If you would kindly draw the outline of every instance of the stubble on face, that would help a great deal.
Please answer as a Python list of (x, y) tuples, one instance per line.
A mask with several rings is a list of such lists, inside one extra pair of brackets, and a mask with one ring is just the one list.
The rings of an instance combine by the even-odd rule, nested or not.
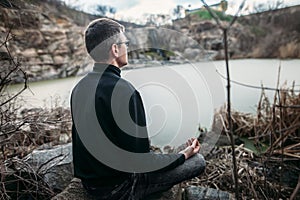
[[(119, 65), (120, 68), (127, 65), (128, 63), (127, 47), (124, 43), (123, 43), (119, 46), (120, 50), (120, 55), (116, 60)], [(119, 39), (123, 42), (123, 41), (127, 41), (128, 40), (124, 34), (121, 34), (120, 37), (122, 39)]]

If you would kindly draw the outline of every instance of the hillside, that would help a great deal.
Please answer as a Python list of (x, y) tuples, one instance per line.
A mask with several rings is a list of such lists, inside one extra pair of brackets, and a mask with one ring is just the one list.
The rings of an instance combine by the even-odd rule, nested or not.
[[(16, 8), (5, 8), (0, 6), (0, 39), (2, 44), (9, 33), (9, 41), (7, 44), (9, 50), (13, 58), (18, 58), (28, 75), (30, 81), (34, 81), (67, 77), (85, 73), (87, 67), (93, 63), (86, 53), (83, 41), (83, 36), (84, 30), (88, 23), (97, 17), (92, 15), (77, 11), (69, 8), (57, 0), (49, 0), (45, 1), (35, 0), (28, 1), (22, 0), (10, 0)], [(0, 52), (0, 59), (1, 65), (4, 70), (9, 68), (10, 64), (7, 59), (8, 53), (4, 46), (5, 45), (1, 45)], [(124, 22), (126, 27), (135, 26), (134, 24)], [(19, 77), (16, 78), (15, 82), (20, 82)]]
[[(55, 0), (49, 0), (45, 1), (35, 0), (26, 1), (22, 0), (11, 0), (14, 6), (13, 8), (5, 8), (0, 6), (0, 38), (3, 43), (9, 32), (12, 39), (8, 41), (7, 46), (13, 57), (18, 59), (28, 74), (30, 81), (34, 81), (67, 77), (85, 73), (90, 67), (92, 62), (86, 53), (83, 42), (83, 30), (89, 22), (97, 17), (71, 9)], [(188, 59), (196, 61), (207, 59), (220, 59), (224, 58), (222, 38), (222, 32), (213, 20), (206, 20), (200, 19), (196, 16), (188, 16), (188, 17), (174, 21), (173, 25), (164, 28), (178, 31), (180, 35), (173, 31), (165, 31), (157, 27), (144, 27), (140, 29), (134, 29), (140, 26), (131, 23), (121, 22), (129, 32), (128, 36), (132, 44), (138, 51), (130, 52), (131, 63), (147, 62), (154, 60), (178, 61), (183, 60), (182, 56)], [(231, 58), (300, 58), (300, 12), (300, 5), (288, 8), (241, 17), (237, 21), (229, 31), (229, 52)], [(160, 58), (166, 52), (159, 52), (158, 57), (156, 52), (148, 52), (147, 47), (154, 47), (153, 43), (157, 43), (170, 51), (168, 57)], [(7, 61), (8, 53), (2, 44), (0, 54), (2, 70), (8, 68), (9, 64)], [(188, 41), (185, 37), (191, 37), (194, 41)], [(20, 81), (16, 78), (15, 82)]]
[[(231, 28), (228, 33), (229, 35), (229, 51), (231, 58), (300, 58), (300, 6), (294, 6), (292, 7), (245, 16), (239, 17), (235, 24)], [(222, 59), (223, 57), (222, 31), (217, 26), (214, 20), (203, 20), (198, 16), (192, 15), (182, 19), (178, 20), (174, 22), (173, 28), (189, 35), (193, 38), (205, 49), (215, 53), (215, 59)]]
[[(82, 43), (83, 29), (82, 27), (90, 21), (90, 17), (86, 14), (66, 9), (63, 5), (54, 3), (42, 3), (39, 1), (31, 1), (31, 3), (26, 3), (21, 1), (11, 1), (19, 7), (16, 9), (9, 9), (0, 7), (0, 31), (1, 41), (3, 41), (9, 32), (12, 39), (8, 42), (8, 47), (13, 57), (21, 59), (22, 65), (25, 69), (31, 81), (64, 77), (75, 75), (79, 70), (80, 66), (84, 66), (88, 64), (86, 57), (83, 53), (84, 47)], [(2, 57), (6, 57), (4, 46), (1, 47)]]
[[(300, 6), (294, 6), (292, 7), (286, 8), (274, 11), (270, 11), (257, 14), (253, 15), (246, 16), (239, 19), (239, 21), (251, 34), (248, 35), (248, 37), (245, 35), (239, 38), (241, 44), (240, 49), (243, 54), (250, 57), (265, 58), (300, 58)], [(243, 37), (248, 41), (243, 43)]]

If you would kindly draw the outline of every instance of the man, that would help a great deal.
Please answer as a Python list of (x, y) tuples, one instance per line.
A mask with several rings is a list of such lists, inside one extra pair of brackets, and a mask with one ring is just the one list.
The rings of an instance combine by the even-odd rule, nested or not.
[(150, 148), (143, 103), (139, 92), (127, 81), (121, 78), (119, 69), (128, 64), (127, 52), (128, 42), (124, 32), (124, 26), (112, 20), (105, 18), (100, 18), (90, 23), (85, 32), (85, 43), (87, 51), (95, 62), (93, 71), (86, 75), (73, 89), (71, 99), (72, 118), (73, 122), (72, 131), (74, 176), (80, 178), (85, 189), (91, 194), (96, 196), (100, 199), (119, 200), (124, 199), (141, 199), (150, 194), (168, 189), (174, 185), (201, 174), (205, 168), (205, 162), (203, 156), (199, 154), (200, 145), (197, 139), (191, 139), (187, 141), (187, 147), (178, 154), (155, 154), (150, 152)]

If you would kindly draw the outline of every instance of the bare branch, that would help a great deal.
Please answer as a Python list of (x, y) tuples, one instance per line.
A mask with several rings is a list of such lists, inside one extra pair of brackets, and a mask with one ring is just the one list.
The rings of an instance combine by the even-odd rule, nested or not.
[[(261, 90), (268, 90), (273, 91), (288, 92), (292, 90), (290, 89), (286, 89), (280, 88), (282, 89), (269, 87), (258, 86), (247, 84), (233, 80), (230, 80), (231, 83), (235, 83), (235, 84), (249, 88)], [(228, 79), (218, 71), (217, 72), (221, 78), (222, 78), (226, 80)], [(300, 92), (300, 90), (293, 89), (293, 92)]]
[(5, 40), (3, 43), (4, 46), (9, 57), (9, 61), (12, 62), (13, 68), (8, 71), (6, 75), (2, 78), (1, 77), (0, 86), (0, 93), (4, 91), (2, 90), (7, 87), (7, 85), (12, 81), (8, 78), (14, 73), (16, 73), (21, 72), (23, 77), (24, 83), (24, 87), (20, 90), (14, 95), (10, 97), (3, 102), (1, 102), (0, 107), (8, 103), (14, 99), (27, 89), (28, 85), (27, 84), (27, 80), (28, 78), (26, 72), (22, 69), (20, 67), (20, 63), (15, 61), (12, 56), (7, 44), (10, 39), (12, 39), (12, 37), (10, 38), (11, 33), (11, 29), (10, 28), (5, 38)]
[(207, 3), (203, 0), (200, 1), (205, 5), (203, 6), (207, 9), (210, 14), (214, 19), (218, 25), (221, 29), (223, 29), (225, 28), (221, 25), (219, 17), (211, 10)]
[(234, 181), (235, 187), (235, 195), (236, 199), (239, 199), (239, 193), (238, 172), (238, 167), (236, 162), (235, 145), (233, 137), (232, 117), (231, 114), (231, 85), (230, 74), (229, 70), (228, 53), (228, 41), (227, 36), (229, 28), (233, 25), (236, 20), (239, 13), (242, 9), (244, 7), (245, 1), (245, 0), (242, 2), (235, 16), (227, 27), (225, 27), (221, 24), (218, 16), (212, 11), (204, 0), (201, 0), (205, 7), (213, 18), (214, 18), (219, 27), (223, 30), (223, 34), (224, 50), (226, 67), (227, 79), (227, 104), (228, 124), (229, 134), (231, 143), (232, 153), (233, 174)]
[(243, 1), (240, 5), (238, 10), (234, 16), (234, 17), (230, 23), (228, 27), (228, 28), (232, 26), (235, 22), (237, 19), (240, 12), (243, 8), (245, 4), (246, 0), (243, 0)]

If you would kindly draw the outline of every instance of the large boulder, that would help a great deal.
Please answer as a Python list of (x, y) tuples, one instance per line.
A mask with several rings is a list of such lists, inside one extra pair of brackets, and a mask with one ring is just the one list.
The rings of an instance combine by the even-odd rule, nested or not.
[[(51, 199), (52, 200), (95, 200), (96, 198), (88, 194), (82, 185), (80, 179), (74, 178), (65, 190)], [(181, 189), (180, 185), (176, 185), (174, 186), (170, 190), (160, 193), (154, 194), (146, 198), (145, 200), (181, 200)]]
[(81, 183), (80, 179), (75, 178), (73, 179), (72, 179), (69, 185), (60, 193), (51, 199), (52, 200), (95, 200), (98, 199), (94, 197), (90, 195), (89, 195), (83, 187)]
[(72, 145), (73, 144), (69, 143), (64, 145), (59, 145), (53, 148), (49, 149), (35, 150), (30, 154), (24, 158), (29, 165), (41, 174), (43, 174), (44, 180), (54, 191), (62, 191), (66, 187), (67, 187), (69, 183), (73, 178), (72, 153)]
[(170, 189), (164, 192), (160, 192), (153, 194), (146, 198), (144, 199), (147, 200), (181, 200), (182, 198), (182, 189), (180, 185), (180, 184), (176, 185), (175, 185)]
[(223, 200), (230, 200), (234, 199), (233, 195), (227, 192), (215, 189), (202, 187), (194, 186), (190, 186), (185, 189), (184, 198), (184, 200), (198, 200), (202, 199), (209, 200), (214, 200), (218, 199)]

